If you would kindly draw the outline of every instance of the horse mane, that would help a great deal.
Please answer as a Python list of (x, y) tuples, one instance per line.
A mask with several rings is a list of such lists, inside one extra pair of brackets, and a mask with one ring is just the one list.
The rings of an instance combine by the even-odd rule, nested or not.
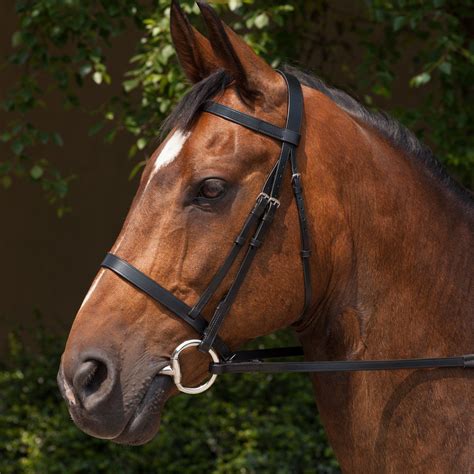
[(296, 76), (302, 84), (317, 90), (327, 96), (341, 108), (352, 116), (374, 129), (393, 146), (407, 155), (414, 158), (419, 163), (439, 182), (444, 186), (453, 191), (463, 200), (472, 203), (472, 193), (449, 175), (445, 167), (435, 156), (429, 147), (420, 142), (416, 135), (395, 119), (385, 112), (370, 110), (364, 106), (349, 94), (339, 89), (328, 86), (324, 81), (317, 77), (290, 66), (285, 66), (284, 70)]
[(190, 131), (200, 113), (202, 107), (204, 103), (214, 98), (226, 89), (232, 80), (229, 74), (224, 69), (219, 69), (206, 78), (195, 84), (184, 96), (176, 106), (171, 113), (163, 122), (161, 126), (159, 135), (162, 140), (172, 129), (177, 128), (185, 132)]
[[(287, 72), (296, 76), (301, 83), (322, 93), (347, 113), (366, 124), (377, 132), (393, 146), (407, 155), (414, 158), (438, 182), (457, 196), (466, 203), (473, 205), (473, 194), (449, 175), (445, 167), (435, 156), (429, 147), (420, 142), (416, 135), (388, 114), (382, 111), (369, 110), (349, 94), (339, 89), (328, 86), (322, 79), (286, 64), (282, 69)], [(205, 102), (214, 98), (225, 90), (225, 89), (233, 80), (225, 70), (220, 69), (201, 81), (195, 84), (181, 100), (169, 116), (164, 121), (160, 129), (160, 137), (164, 137), (174, 128), (178, 128), (184, 131), (189, 131), (199, 115), (202, 106)]]

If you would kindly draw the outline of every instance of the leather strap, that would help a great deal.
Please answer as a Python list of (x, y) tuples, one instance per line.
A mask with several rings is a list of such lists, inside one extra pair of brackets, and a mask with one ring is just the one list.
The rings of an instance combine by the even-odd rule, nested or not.
[(302, 136), (300, 134), (292, 129), (278, 127), (272, 124), (221, 104), (209, 101), (203, 105), (202, 110), (208, 112), (232, 122), (245, 127), (254, 131), (271, 137), (283, 142), (289, 143), (297, 147)]
[[(288, 103), (286, 127), (296, 131), (300, 135), (304, 106), (303, 95), (300, 83), (294, 76), (278, 71), (282, 76), (287, 84), (288, 96)], [(292, 153), (296, 156), (296, 146), (283, 141), (277, 168), (276, 174), (271, 193), (271, 196), (275, 198), (279, 198), (281, 192), (281, 188), (287, 163)]]
[[(296, 155), (296, 144), (283, 140), (280, 135), (282, 145), (279, 159), (277, 163), (271, 188), (268, 205), (254, 236), (250, 241), (248, 250), (225, 297), (218, 306), (209, 324), (204, 333), (202, 341), (199, 347), (200, 351), (205, 352), (209, 350), (233, 304), (249, 270), (258, 249), (262, 244), (275, 215), (276, 210), (279, 206), (279, 198), (285, 170), (291, 155)], [(280, 129), (272, 125), (271, 133), (267, 133), (268, 128), (267, 124), (252, 117), (224, 106), (212, 107), (208, 103), (204, 109), (208, 112), (266, 135), (275, 137), (276, 130), (292, 130), (294, 134), (300, 136), (300, 132), (304, 105), (300, 82), (293, 76), (280, 73), (287, 83), (288, 95), (288, 103), (286, 129)], [(305, 285), (308, 281), (309, 273), (305, 273)], [(309, 291), (305, 289), (305, 296)]]
[(277, 165), (275, 165), (267, 179), (259, 196), (258, 196), (254, 207), (248, 216), (239, 235), (235, 238), (233, 247), (226, 258), (224, 262), (214, 276), (208, 286), (190, 312), (190, 316), (194, 318), (197, 315), (201, 314), (203, 310), (217, 290), (220, 285), (232, 267), (236, 259), (244, 245), (247, 241), (251, 231), (254, 229), (261, 218), (269, 202), (269, 195), (275, 175)]
[(293, 191), (298, 212), (299, 224), (300, 228), (301, 248), (300, 256), (302, 260), (305, 296), (304, 297), (304, 305), (300, 320), (305, 316), (311, 305), (312, 299), (311, 271), (310, 262), (311, 251), (308, 224), (308, 220), (303, 195), (303, 191), (301, 183), (301, 177), (297, 167), (297, 162), (293, 154), (290, 158), (292, 169), (292, 183)]
[[(190, 307), (156, 282), (124, 260), (112, 254), (108, 253), (101, 264), (101, 267), (109, 269), (165, 307), (192, 327), (197, 333), (202, 334), (207, 326), (207, 321), (201, 316), (192, 319), (188, 314), (191, 310)], [(213, 346), (217, 352), (225, 359), (229, 358), (232, 353), (223, 341), (216, 337)]]
[(209, 324), (204, 332), (202, 341), (199, 347), (199, 351), (207, 352), (213, 345), (219, 330), (225, 318), (228, 314), (241, 286), (243, 283), (252, 263), (258, 249), (262, 245), (270, 225), (273, 220), (277, 205), (274, 201), (270, 201), (269, 207), (267, 207), (267, 211), (264, 215), (254, 236), (251, 240), (246, 254), (226, 295), (217, 307), (213, 316)]
[(259, 363), (260, 359), (289, 357), (300, 356), (304, 355), (303, 348), (300, 346), (296, 346), (294, 347), (272, 348), (251, 350), (237, 351), (229, 361), (230, 363), (247, 362), (253, 361)]
[[(381, 360), (361, 361), (356, 360), (348, 361), (316, 361), (312, 362), (308, 361), (298, 362), (264, 362), (256, 361), (217, 363), (211, 363), (209, 369), (210, 373), (219, 375), (227, 373), (255, 373), (308, 372), (312, 373), (335, 372), (374, 371), (386, 370), (419, 369), (450, 368), (474, 368), (474, 354), (455, 357), (415, 359)], [(237, 359), (239, 353), (235, 353)]]

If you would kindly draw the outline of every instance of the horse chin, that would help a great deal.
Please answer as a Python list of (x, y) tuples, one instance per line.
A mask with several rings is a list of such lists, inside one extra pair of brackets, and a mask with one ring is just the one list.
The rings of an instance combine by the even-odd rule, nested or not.
[(149, 388), (136, 410), (121, 433), (115, 438), (111, 440), (116, 443), (130, 445), (142, 445), (147, 443), (152, 440), (159, 430), (162, 410), (167, 400), (173, 391), (174, 386), (173, 379), (166, 375), (156, 375), (151, 383)]

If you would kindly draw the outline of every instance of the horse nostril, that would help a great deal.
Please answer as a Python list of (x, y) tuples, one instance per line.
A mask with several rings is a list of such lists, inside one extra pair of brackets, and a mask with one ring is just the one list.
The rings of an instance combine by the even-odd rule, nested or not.
[(80, 365), (73, 378), (73, 386), (76, 394), (84, 407), (92, 403), (95, 404), (104, 399), (109, 393), (112, 383), (108, 368), (106, 363), (102, 361), (94, 359), (88, 359)]

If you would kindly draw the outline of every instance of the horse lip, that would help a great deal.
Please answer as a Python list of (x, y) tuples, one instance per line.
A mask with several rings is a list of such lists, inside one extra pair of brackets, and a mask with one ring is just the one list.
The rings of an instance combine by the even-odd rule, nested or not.
[(64, 375), (64, 369), (61, 363), (57, 376), (57, 384), (62, 397), (69, 407), (73, 407), (77, 405), (77, 401), (73, 391), (66, 379)]
[(160, 422), (162, 409), (165, 403), (171, 394), (174, 385), (172, 377), (160, 374), (160, 371), (169, 363), (167, 361), (158, 371), (153, 378), (121, 433), (116, 437), (111, 440), (117, 443), (133, 445), (138, 445), (143, 444), (151, 440), (158, 430)]

